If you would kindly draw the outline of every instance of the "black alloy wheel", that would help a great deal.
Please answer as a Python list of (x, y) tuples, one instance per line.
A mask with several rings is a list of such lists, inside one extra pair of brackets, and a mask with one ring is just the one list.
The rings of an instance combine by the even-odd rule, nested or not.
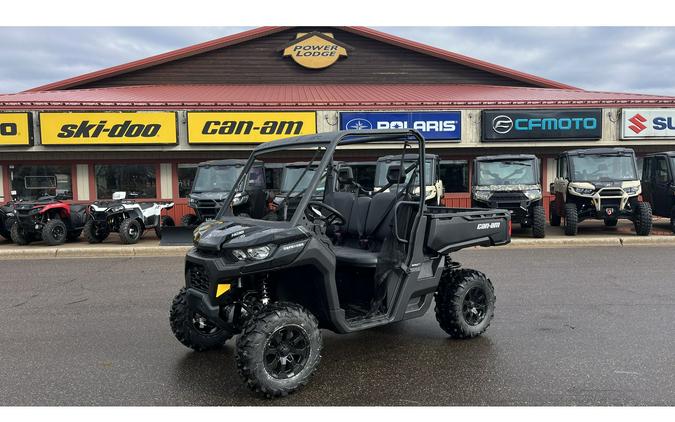
[(264, 351), (264, 363), (266, 371), (273, 377), (277, 379), (286, 379), (297, 375), (303, 370), (307, 363), (310, 353), (310, 341), (306, 331), (301, 326), (295, 325), (288, 325), (280, 328), (273, 333), (266, 345)]
[(462, 306), (463, 317), (467, 324), (474, 326), (479, 325), (485, 318), (488, 306), (488, 300), (485, 291), (479, 286), (475, 286), (466, 292)]

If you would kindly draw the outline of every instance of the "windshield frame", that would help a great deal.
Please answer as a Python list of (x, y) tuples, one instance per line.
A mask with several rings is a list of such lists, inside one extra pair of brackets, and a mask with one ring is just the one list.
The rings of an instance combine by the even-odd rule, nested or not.
[(584, 158), (589, 156), (612, 157), (618, 158), (623, 157), (632, 159), (633, 167), (633, 178), (624, 179), (612, 177), (612, 181), (618, 181), (623, 182), (640, 180), (637, 169), (637, 165), (634, 154), (626, 152), (616, 153), (618, 152), (611, 153), (590, 153), (569, 155), (567, 164), (568, 168), (568, 178), (572, 182), (601, 183), (605, 182), (601, 180), (593, 180), (591, 179), (585, 180), (575, 177), (575, 172), (573, 163), (575, 158)]
[[(474, 177), (474, 186), (479, 186), (502, 185), (508, 186), (525, 185), (541, 185), (541, 175), (537, 159), (528, 157), (521, 158), (517, 157), (508, 158), (504, 158), (485, 160), (476, 160), (473, 171)], [(479, 170), (481, 165), (485, 163), (493, 163), (516, 162), (514, 161), (525, 162), (529, 162), (532, 169), (533, 181), (532, 183), (518, 183), (496, 184), (487, 184), (481, 183)]]

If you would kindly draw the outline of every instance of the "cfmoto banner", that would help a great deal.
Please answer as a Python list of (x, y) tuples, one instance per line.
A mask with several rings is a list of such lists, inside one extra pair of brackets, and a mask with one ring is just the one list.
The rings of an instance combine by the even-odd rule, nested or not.
[(440, 112), (340, 112), (340, 130), (386, 129), (417, 129), (428, 140), (439, 140), (459, 142), (461, 138), (461, 113), (457, 111), (444, 111)]
[(621, 139), (663, 138), (670, 139), (675, 139), (675, 109), (622, 109), (622, 124)]
[(602, 135), (602, 109), (557, 109), (555, 110), (487, 110), (482, 112), (482, 141), (536, 140), (549, 140), (600, 139)]
[(21, 112), (23, 113), (17, 112), (15, 113), (0, 113), (0, 146), (13, 145), (30, 145), (31, 135), (30, 113)]
[(316, 112), (188, 112), (188, 139), (190, 144), (209, 143), (259, 143), (289, 137), (316, 133)]
[(120, 144), (177, 144), (177, 135), (176, 114), (172, 112), (82, 112), (43, 112), (39, 114), (40, 124), (41, 142), (45, 145), (97, 145)]

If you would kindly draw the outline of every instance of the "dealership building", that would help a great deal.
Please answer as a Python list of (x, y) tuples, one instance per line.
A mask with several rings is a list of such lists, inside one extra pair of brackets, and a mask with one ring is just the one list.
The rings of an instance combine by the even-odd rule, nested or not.
[[(112, 192), (120, 190), (139, 192), (143, 198), (175, 201), (174, 218), (188, 212), (186, 197), (198, 162), (214, 159), (247, 157), (255, 144), (291, 135), (352, 129), (409, 127), (420, 130), (428, 140), (428, 150), (441, 158), (441, 175), (446, 189), (445, 202), (451, 206), (470, 206), (472, 159), (480, 155), (507, 153), (532, 153), (541, 158), (542, 183), (547, 187), (555, 175), (555, 156), (564, 150), (586, 147), (631, 147), (638, 155), (675, 149), (675, 97), (588, 91), (363, 27), (263, 27), (16, 93), (0, 95), (0, 202), (9, 200), (11, 192), (28, 199), (42, 188), (64, 194), (77, 203), (111, 198)], [(347, 151), (345, 160), (369, 162), (394, 151), (391, 144)]]

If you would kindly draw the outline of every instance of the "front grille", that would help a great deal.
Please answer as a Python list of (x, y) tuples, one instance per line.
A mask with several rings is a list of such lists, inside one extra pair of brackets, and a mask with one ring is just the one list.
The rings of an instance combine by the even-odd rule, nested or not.
[(494, 192), (490, 198), (490, 200), (494, 201), (503, 202), (518, 202), (527, 200), (527, 196), (521, 192)]
[(193, 265), (189, 267), (189, 278), (190, 286), (196, 289), (204, 292), (208, 292), (209, 288), (209, 281), (204, 267), (200, 265)]
[(599, 196), (602, 197), (609, 197), (616, 196), (621, 197), (623, 193), (623, 189), (604, 189), (599, 191)]
[(197, 203), (197, 207), (202, 208), (216, 208), (217, 206), (217, 204), (215, 200), (198, 200)]
[(611, 199), (603, 199), (601, 202), (601, 207), (604, 208), (619, 208), (621, 200), (619, 199), (613, 198), (609, 198)]

